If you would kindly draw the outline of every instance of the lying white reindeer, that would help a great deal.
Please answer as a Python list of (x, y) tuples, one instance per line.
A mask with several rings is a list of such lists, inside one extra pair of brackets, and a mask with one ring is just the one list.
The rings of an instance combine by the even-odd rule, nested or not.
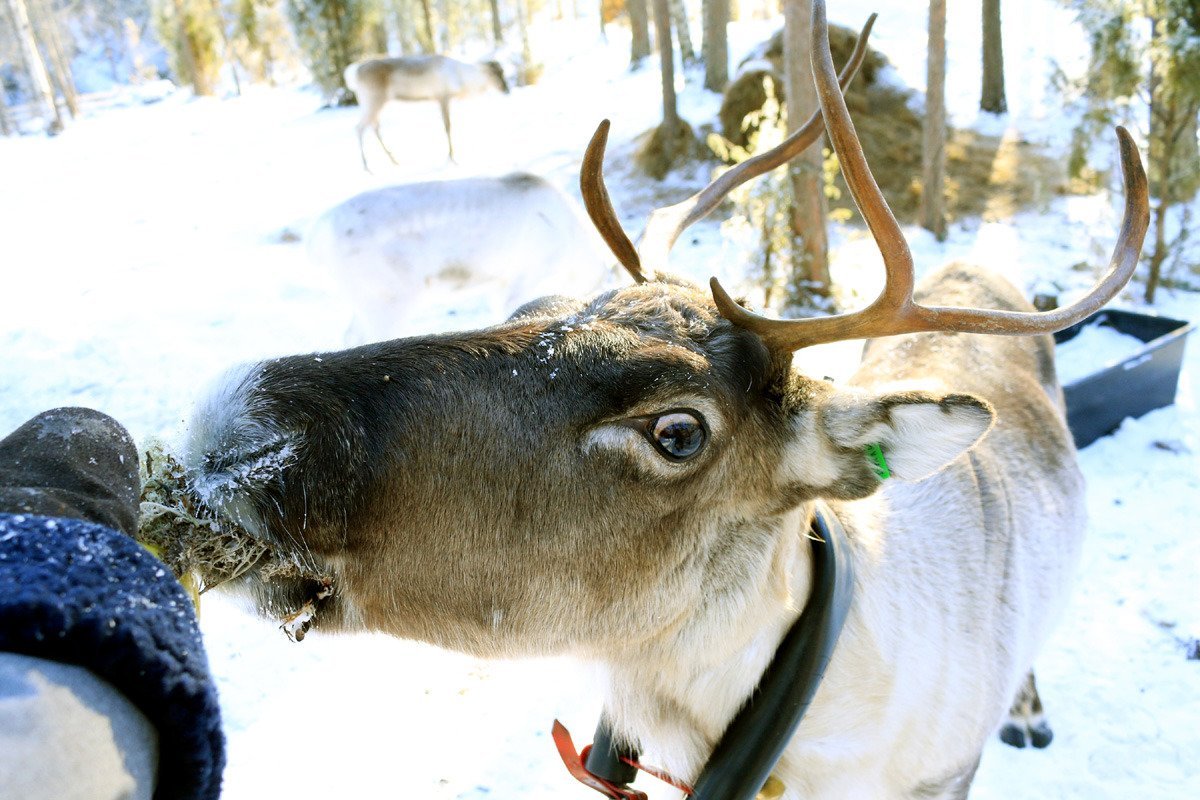
[[(816, 564), (809, 526), (818, 515), (845, 540), (856, 578), (847, 620), (811, 706), (774, 769), (789, 798), (964, 798), (986, 742), (1003, 719), (1066, 600), (1085, 528), (1083, 484), (1063, 415), (1049, 332), (1078, 321), (1114, 296), (1134, 270), (1148, 222), (1146, 178), (1129, 135), (1119, 130), (1127, 199), (1111, 274), (1078, 304), (1039, 315), (1001, 278), (962, 264), (933, 273), (914, 292), (911, 254), (864, 161), (829, 58), (824, 2), (814, 1), (812, 52), (822, 111), (847, 182), (884, 255), (889, 280), (881, 296), (861, 312), (825, 318), (769, 321), (744, 310), (713, 281), (712, 293), (656, 270), (679, 230), (715, 206), (730, 188), (791, 157), (817, 138), (818, 118), (775, 151), (739, 166), (689, 202), (655, 215), (638, 253), (619, 230), (598, 175), (604, 137), (595, 139), (584, 168), (585, 200), (637, 283), (584, 300), (552, 298), (528, 306), (502, 325), (475, 332), (410, 338), (333, 353), (282, 358), (239, 369), (194, 418), (188, 456), (197, 489), (219, 512), (334, 578), (332, 595), (323, 582), (240, 580), (265, 612), (279, 614), (315, 601), (317, 627), (380, 631), (486, 656), (569, 653), (601, 665), (606, 718), (617, 736), (681, 779), (696, 778), (735, 712), (750, 698), (781, 638), (810, 599)], [(821, 342), (875, 336), (847, 387), (807, 376), (792, 368), (792, 351)], [(884, 481), (868, 448), (878, 445), (893, 476)], [(731, 800), (700, 785), (698, 798)]]
[(613, 283), (613, 273), (601, 255), (595, 232), (586, 226), (577, 206), (546, 180), (524, 172), (496, 178), (486, 177), (398, 185), (364, 192), (326, 211), (313, 223), (307, 235), (309, 259), (335, 276), (356, 310), (347, 343), (379, 341), (428, 329), (432, 322), (422, 311), (443, 307), (445, 297), (452, 294), (457, 311), (490, 320), (542, 295), (598, 291)]
[(422, 55), (416, 56), (373, 58), (362, 60), (347, 67), (344, 75), (347, 86), (355, 93), (363, 114), (355, 127), (364, 169), (368, 169), (362, 137), (368, 128), (372, 129), (381, 147), (393, 163), (398, 163), (380, 135), (379, 115), (387, 101), (393, 99), (409, 101), (433, 100), (438, 102), (447, 139), (449, 159), (454, 160), (449, 103), (451, 99), (496, 89), (508, 94), (509, 88), (500, 65), (497, 61), (485, 61), (477, 64), (465, 63), (443, 55)]

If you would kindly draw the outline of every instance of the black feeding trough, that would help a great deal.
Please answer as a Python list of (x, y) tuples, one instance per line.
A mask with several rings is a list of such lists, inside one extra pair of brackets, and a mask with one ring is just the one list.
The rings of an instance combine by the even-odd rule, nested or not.
[(1184, 353), (1185, 338), (1194, 326), (1190, 323), (1157, 315), (1112, 309), (1104, 309), (1054, 335), (1060, 345), (1077, 336), (1084, 327), (1094, 324), (1110, 327), (1144, 342), (1138, 350), (1090, 374), (1064, 385), (1069, 426), (1077, 447), (1081, 448), (1116, 429), (1125, 418), (1142, 416), (1150, 411), (1173, 404)]

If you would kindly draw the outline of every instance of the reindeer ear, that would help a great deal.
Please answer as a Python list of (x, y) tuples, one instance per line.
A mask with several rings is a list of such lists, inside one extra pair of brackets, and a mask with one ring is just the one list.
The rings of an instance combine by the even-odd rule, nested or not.
[(868, 445), (879, 445), (892, 476), (902, 481), (917, 481), (937, 472), (971, 447), (988, 431), (995, 417), (990, 405), (980, 398), (963, 394), (939, 394), (920, 390), (897, 392), (871, 396), (839, 393), (822, 409), (823, 428), (835, 447), (850, 456), (850, 462), (842, 465), (854, 474), (844, 476), (854, 483), (860, 482), (863, 467), (874, 474), (874, 464), (867, 452)]

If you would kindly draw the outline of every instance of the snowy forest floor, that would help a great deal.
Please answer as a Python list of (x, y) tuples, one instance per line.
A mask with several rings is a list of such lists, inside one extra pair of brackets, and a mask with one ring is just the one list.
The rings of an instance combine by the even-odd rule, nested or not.
[[(611, 26), (608, 44), (582, 24), (542, 36), (542, 56), (550, 67), (539, 86), (464, 101), (454, 108), (458, 165), (447, 163), (436, 106), (393, 104), (384, 112), (384, 133), (402, 163), (394, 168), (373, 148), (374, 176), (360, 171), (352, 131), (356, 109), (320, 111), (309, 90), (254, 88), (238, 99), (195, 99), (180, 91), (155, 104), (107, 108), (75, 123), (56, 137), (0, 141), (0, 435), (41, 410), (59, 405), (91, 405), (120, 419), (140, 441), (152, 435), (178, 439), (201, 387), (232, 364), (270, 356), (341, 347), (351, 312), (330, 278), (307, 262), (301, 237), (314, 216), (358, 191), (394, 183), (524, 170), (543, 175), (574, 196), (581, 151), (601, 117), (613, 119), (608, 184), (628, 230), (636, 233), (652, 204), (681, 200), (708, 172), (705, 166), (656, 184), (625, 167), (633, 138), (656, 122), (660, 102), (657, 69), (626, 70), (628, 42)], [(202, 625), (222, 699), (230, 755), (225, 798), (587, 798), (561, 767), (549, 738), (550, 720), (559, 717), (585, 742), (597, 718), (598, 702), (579, 666), (563, 660), (493, 663), (376, 636), (311, 636), (298, 646), (220, 597), (205, 597)], [(1017, 751), (994, 742), (985, 753), (972, 798), (1190, 798), (1200, 777), (1200, 662), (1186, 660), (1187, 645), (1200, 636), (1200, 341), (1188, 344), (1177, 404), (1144, 416), (1082, 451), (1092, 524), (1079, 583), (1063, 625), (1037, 663), (1039, 685), (1057, 738), (1046, 751)], [(1060, 197), (1006, 218), (958, 221), (943, 244), (918, 229), (906, 229), (920, 269), (964, 258), (997, 268), (1028, 291), (1055, 283), (1069, 301), (1106, 262), (1119, 219), (1120, 196)], [(996, 119), (973, 111), (979, 85), (977, 20), (951, 8), (948, 98), (953, 124), (1031, 141), (1061, 156), (1071, 121), (1047, 90), (1050, 54), (1066, 69), (1081, 67), (1083, 35), (1050, 0), (1015, 0), (1005, 6), (1010, 115)], [(892, 60), (897, 79), (917, 87), (924, 79), (924, 17), (893, 3), (839, 2), (832, 21), (856, 28), (872, 9), (882, 13), (873, 44)], [(704, 222), (682, 240), (672, 261), (681, 273), (702, 281), (712, 273), (735, 285), (746, 279), (743, 258), (722, 236), (718, 221)], [(860, 228), (834, 226), (834, 275), (849, 299), (868, 300), (881, 286), (882, 267), (873, 243)], [(694, 74), (681, 96), (681, 113), (694, 124), (713, 120), (720, 98), (698, 89)], [(849, 372), (855, 348), (834, 346), (804, 353), (800, 361), (835, 377)], [(1184, 320), (1200, 320), (1200, 295), (1166, 292), (1152, 311)], [(778, 23), (749, 23), (732, 27), (734, 60)], [(442, 328), (496, 323), (442, 310)], [(1134, 286), (1115, 305), (1139, 310)]]

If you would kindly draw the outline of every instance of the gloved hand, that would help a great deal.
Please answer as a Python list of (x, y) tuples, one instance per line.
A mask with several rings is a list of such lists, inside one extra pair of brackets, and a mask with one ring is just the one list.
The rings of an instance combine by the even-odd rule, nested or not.
[(117, 421), (99, 412), (84, 408), (60, 408), (38, 414), (0, 442), (0, 513), (20, 513), (88, 520), (132, 535), (136, 532), (140, 487), (137, 453), (131, 437)]
[(134, 540), (139, 488), (136, 453), (129, 435), (116, 421), (93, 410), (73, 408), (43, 412), (0, 442), (0, 602), (0, 797), (30, 799), (180, 798), (217, 800), (225, 752), (217, 701), (191, 602), (166, 567)]

